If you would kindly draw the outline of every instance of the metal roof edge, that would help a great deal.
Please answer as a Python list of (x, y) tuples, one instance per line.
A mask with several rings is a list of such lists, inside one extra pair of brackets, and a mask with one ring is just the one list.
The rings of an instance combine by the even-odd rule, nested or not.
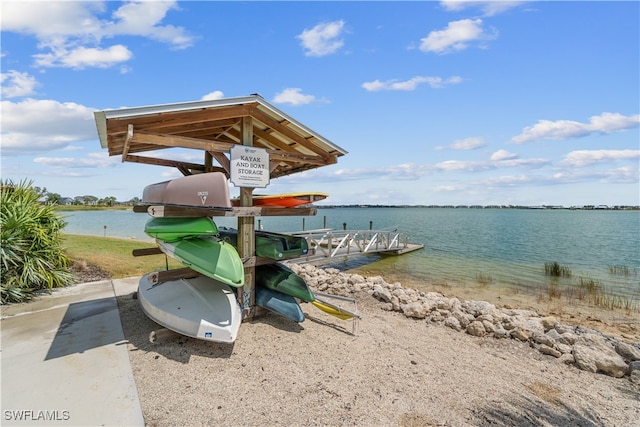
[(150, 115), (171, 112), (175, 112), (215, 107), (238, 105), (254, 102), (256, 102), (280, 117), (294, 124), (301, 129), (317, 138), (330, 147), (343, 155), (349, 153), (315, 131), (311, 129), (265, 100), (259, 95), (254, 94), (248, 96), (225, 98), (215, 100), (193, 101), (168, 104), (162, 104), (138, 107), (124, 108), (99, 111), (94, 112), (94, 115), (102, 148), (107, 148), (108, 144), (107, 139), (106, 120), (116, 118)]

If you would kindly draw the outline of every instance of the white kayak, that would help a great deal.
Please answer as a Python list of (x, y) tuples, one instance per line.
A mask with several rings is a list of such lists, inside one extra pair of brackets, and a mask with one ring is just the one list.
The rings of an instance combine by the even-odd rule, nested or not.
[(138, 298), (145, 314), (152, 320), (164, 327), (186, 336), (204, 340), (217, 342), (232, 343), (236, 340), (242, 319), (241, 312), (236, 300), (235, 293), (229, 286), (205, 276), (199, 276), (194, 278), (169, 281), (154, 285), (148, 280), (149, 273), (140, 279), (138, 290)]

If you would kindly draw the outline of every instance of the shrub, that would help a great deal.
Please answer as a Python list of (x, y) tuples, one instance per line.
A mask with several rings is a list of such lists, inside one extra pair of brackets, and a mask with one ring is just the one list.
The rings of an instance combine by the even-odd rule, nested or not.
[(69, 258), (64, 254), (61, 242), (61, 230), (66, 224), (54, 211), (53, 205), (39, 203), (40, 194), (32, 188), (31, 182), (23, 181), (17, 184), (10, 181), (0, 183), (0, 283), (2, 304), (30, 299), (34, 291), (66, 286), (73, 282), (73, 277), (68, 268)]
[(545, 262), (545, 274), (549, 276), (556, 277), (571, 277), (572, 273), (569, 267), (560, 265), (558, 262)]

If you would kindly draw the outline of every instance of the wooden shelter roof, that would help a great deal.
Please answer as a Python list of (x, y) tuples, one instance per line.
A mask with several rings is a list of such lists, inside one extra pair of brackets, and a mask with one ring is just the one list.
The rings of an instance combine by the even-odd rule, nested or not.
[[(269, 153), (270, 163), (270, 177), (275, 178), (336, 163), (338, 157), (344, 155), (346, 151), (268, 103), (258, 95), (243, 97), (98, 111), (94, 115), (102, 148), (107, 148), (110, 156), (122, 155), (122, 161), (176, 167), (185, 175), (204, 172), (219, 171), (229, 176), (229, 153), (234, 144), (243, 144), (243, 135), (247, 135), (247, 123), (251, 124), (251, 141), (253, 146), (266, 149)], [(184, 148), (204, 151), (202, 162), (190, 162), (174, 159), (165, 150), (173, 148)], [(220, 166), (213, 164), (214, 159)]]

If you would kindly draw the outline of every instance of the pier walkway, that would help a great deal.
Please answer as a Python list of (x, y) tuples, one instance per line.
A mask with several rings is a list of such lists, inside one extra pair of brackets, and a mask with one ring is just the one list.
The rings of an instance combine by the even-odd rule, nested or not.
[(297, 236), (306, 237), (309, 244), (309, 250), (308, 255), (288, 261), (297, 263), (320, 262), (334, 258), (346, 257), (356, 255), (364, 255), (376, 253), (399, 255), (418, 250), (424, 248), (422, 244), (409, 243), (409, 236), (403, 232), (383, 230), (354, 230), (318, 229), (314, 230), (302, 231), (288, 233)]

